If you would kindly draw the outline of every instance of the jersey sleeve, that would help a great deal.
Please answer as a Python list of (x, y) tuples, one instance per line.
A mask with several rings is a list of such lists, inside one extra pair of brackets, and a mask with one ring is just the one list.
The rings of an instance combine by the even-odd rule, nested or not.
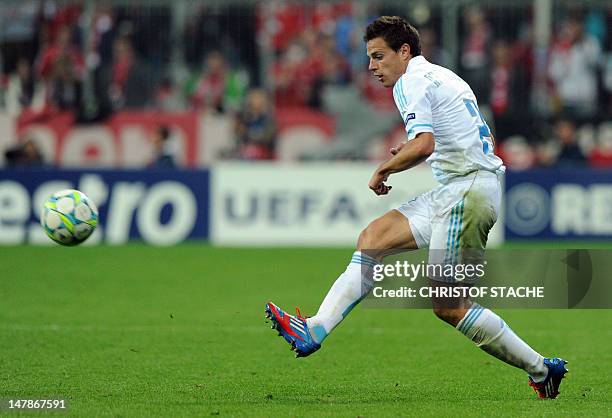
[(429, 84), (424, 80), (417, 80), (402, 76), (395, 85), (393, 91), (394, 100), (403, 120), (409, 141), (414, 139), (417, 134), (424, 132), (434, 132), (433, 128), (431, 104), (429, 89)]

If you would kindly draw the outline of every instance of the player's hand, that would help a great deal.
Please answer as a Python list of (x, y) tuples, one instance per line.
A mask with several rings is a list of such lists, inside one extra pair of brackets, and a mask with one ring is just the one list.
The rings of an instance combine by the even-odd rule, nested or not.
[(404, 141), (399, 144), (395, 146), (390, 149), (390, 153), (393, 155), (396, 155), (407, 143), (407, 141)]
[(374, 191), (375, 195), (384, 195), (388, 194), (392, 187), (387, 185), (383, 182), (387, 181), (388, 175), (383, 175), (377, 170), (373, 175), (369, 183), (369, 188)]

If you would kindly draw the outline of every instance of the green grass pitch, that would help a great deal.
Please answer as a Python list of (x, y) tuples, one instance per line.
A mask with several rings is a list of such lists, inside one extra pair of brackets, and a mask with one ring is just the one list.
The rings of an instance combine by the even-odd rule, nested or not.
[(170, 248), (153, 248), (135, 244), (122, 247), (47, 248), (37, 247), (0, 247), (0, 398), (68, 398), (68, 416), (278, 416), (378, 417), (383, 416), (508, 416), (513, 417), (612, 416), (611, 379), (612, 311), (527, 311), (511, 310), (499, 312), (517, 333), (543, 354), (566, 357), (570, 371), (557, 400), (537, 401), (524, 373), (487, 356), (459, 333), (424, 310), (377, 310), (358, 307), (314, 356), (298, 360), (264, 320), (263, 306), (269, 298), (285, 308), (300, 306), (304, 314), (314, 313), (329, 287), (351, 258), (351, 249), (223, 249), (193, 243)]

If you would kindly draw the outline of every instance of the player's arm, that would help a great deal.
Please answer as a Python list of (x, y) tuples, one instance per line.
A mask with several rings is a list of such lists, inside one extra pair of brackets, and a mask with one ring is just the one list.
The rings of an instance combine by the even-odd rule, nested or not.
[(421, 132), (412, 140), (404, 143), (395, 149), (392, 149), (393, 157), (381, 164), (374, 173), (370, 181), (369, 186), (377, 195), (383, 195), (388, 193), (391, 188), (384, 183), (387, 179), (389, 175), (404, 171), (417, 165), (427, 159), (434, 152), (435, 142), (433, 134), (429, 132)]

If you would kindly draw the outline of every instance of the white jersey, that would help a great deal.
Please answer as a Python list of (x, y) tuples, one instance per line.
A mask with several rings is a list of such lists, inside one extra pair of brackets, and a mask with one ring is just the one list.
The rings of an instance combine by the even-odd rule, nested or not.
[(393, 89), (394, 100), (405, 124), (409, 141), (414, 139), (419, 132), (432, 132), (435, 139), (435, 150), (427, 160), (437, 181), (444, 184), (454, 177), (464, 176), (474, 171), (481, 170), (499, 173), (505, 170), (502, 160), (494, 154), (493, 143), (489, 129), (479, 110), (475, 96), (468, 84), (453, 72), (443, 67), (429, 63), (422, 55), (411, 58), (406, 71), (396, 83)]

